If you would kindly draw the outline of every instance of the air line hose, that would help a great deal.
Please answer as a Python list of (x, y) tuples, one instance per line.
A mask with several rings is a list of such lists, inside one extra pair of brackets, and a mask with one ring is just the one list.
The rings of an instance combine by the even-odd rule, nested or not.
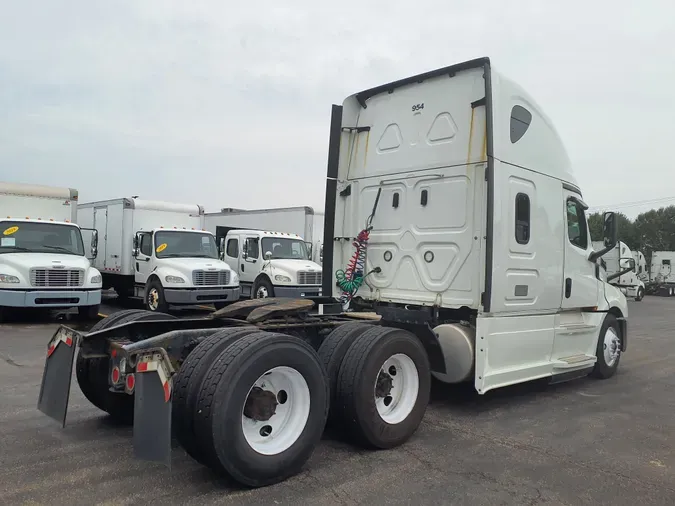
[(340, 300), (343, 305), (348, 304), (356, 294), (364, 282), (366, 277), (373, 272), (379, 272), (381, 268), (377, 267), (364, 274), (367, 247), (370, 233), (372, 229), (372, 222), (380, 197), (382, 188), (380, 186), (376, 197), (372, 212), (366, 221), (366, 228), (360, 231), (353, 243), (355, 251), (347, 265), (345, 270), (337, 270), (335, 274), (337, 283), (342, 291)]

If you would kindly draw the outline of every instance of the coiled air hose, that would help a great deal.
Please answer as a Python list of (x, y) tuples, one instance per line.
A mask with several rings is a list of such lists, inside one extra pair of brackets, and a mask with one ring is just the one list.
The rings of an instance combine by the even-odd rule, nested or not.
[(367, 247), (370, 233), (372, 229), (372, 222), (380, 197), (382, 188), (380, 187), (377, 194), (372, 212), (366, 221), (366, 228), (361, 230), (352, 244), (356, 248), (345, 270), (340, 269), (335, 272), (337, 284), (342, 291), (340, 301), (344, 306), (351, 301), (365, 281), (365, 278), (373, 272), (380, 272), (380, 268), (377, 267), (364, 274)]

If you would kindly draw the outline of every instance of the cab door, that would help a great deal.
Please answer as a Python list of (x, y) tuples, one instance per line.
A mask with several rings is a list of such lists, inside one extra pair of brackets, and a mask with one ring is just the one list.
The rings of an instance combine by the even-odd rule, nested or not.
[(565, 189), (563, 193), (564, 201), (564, 219), (566, 223), (565, 231), (566, 237), (564, 249), (564, 264), (562, 309), (579, 309), (597, 306), (599, 284), (595, 271), (595, 264), (587, 259), (592, 252), (592, 245), (586, 215), (587, 206), (581, 199), (580, 195)]
[(598, 332), (596, 313), (586, 309), (597, 306), (601, 282), (596, 277), (595, 264), (588, 259), (593, 250), (586, 215), (586, 205), (579, 194), (563, 189), (562, 211), (565, 225), (564, 266), (563, 270), (561, 311), (556, 314), (554, 343), (551, 359), (555, 371), (561, 372), (593, 363)]

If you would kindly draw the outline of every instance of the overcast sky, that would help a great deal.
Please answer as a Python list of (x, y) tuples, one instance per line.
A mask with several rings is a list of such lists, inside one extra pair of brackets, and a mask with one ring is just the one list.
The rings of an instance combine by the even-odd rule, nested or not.
[[(675, 33), (675, 3), (657, 0), (636, 2), (582, 1), (467, 0), (402, 2), (373, 0), (333, 2), (260, 0), (253, 2), (162, 0), (62, 0), (58, 2), (25, 0), (2, 2), (0, 26), (0, 180), (76, 187), (84, 201), (133, 195), (159, 200), (203, 203), (208, 211), (226, 207), (252, 208), (303, 205), (323, 209), (326, 157), (331, 104), (354, 92), (406, 76), (480, 56), (490, 56), (499, 69), (525, 87), (550, 116), (566, 144), (587, 202), (593, 207), (675, 196), (675, 167), (670, 158), (673, 141), (675, 58), (671, 44)], [(631, 216), (652, 206), (633, 206), (620, 209)]]

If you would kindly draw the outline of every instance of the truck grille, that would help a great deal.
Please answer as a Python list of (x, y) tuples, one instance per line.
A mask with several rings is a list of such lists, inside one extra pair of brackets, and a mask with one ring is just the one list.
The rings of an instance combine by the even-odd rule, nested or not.
[(301, 271), (298, 274), (298, 285), (317, 285), (321, 284), (322, 273), (319, 271), (315, 272)]
[(80, 269), (31, 269), (30, 274), (30, 281), (32, 286), (37, 287), (77, 287), (82, 286), (84, 278), (84, 270)]
[(192, 278), (194, 286), (217, 286), (228, 285), (230, 282), (230, 271), (225, 270), (217, 271), (213, 271), (195, 270), (192, 274)]

